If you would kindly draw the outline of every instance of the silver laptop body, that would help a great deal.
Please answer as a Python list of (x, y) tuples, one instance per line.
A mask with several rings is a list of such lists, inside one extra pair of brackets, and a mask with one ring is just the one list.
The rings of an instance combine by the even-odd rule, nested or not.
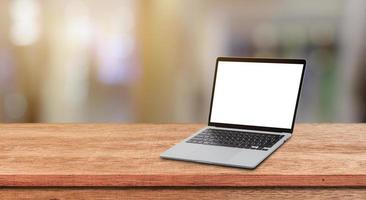
[(293, 132), (295, 119), (305, 68), (306, 61), (302, 59), (284, 59), (219, 57), (216, 61), (216, 67), (212, 93), (208, 125), (191, 136), (182, 141), (161, 154), (161, 158), (237, 167), (254, 169), (285, 142), (290, 138)]

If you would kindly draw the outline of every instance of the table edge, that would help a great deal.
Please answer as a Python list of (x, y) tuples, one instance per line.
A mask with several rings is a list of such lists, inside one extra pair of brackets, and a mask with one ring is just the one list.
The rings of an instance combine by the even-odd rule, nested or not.
[(156, 174), (158, 175), (0, 175), (0, 186), (5, 187), (35, 187), (39, 186), (56, 187), (81, 187), (85, 186), (96, 187), (135, 187), (158, 186), (204, 186), (213, 187), (218, 186), (241, 187), (249, 186), (266, 187), (273, 187), (277, 186), (286, 187), (366, 187), (366, 175), (162, 175)]

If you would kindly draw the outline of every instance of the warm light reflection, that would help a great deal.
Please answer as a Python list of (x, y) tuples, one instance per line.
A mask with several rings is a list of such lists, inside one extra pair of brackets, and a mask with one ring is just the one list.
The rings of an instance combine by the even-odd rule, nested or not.
[(124, 5), (119, 8), (120, 12), (112, 14), (106, 16), (105, 23), (98, 27), (96, 37), (97, 45), (96, 47), (97, 51), (98, 73), (98, 79), (103, 83), (108, 85), (121, 84), (129, 84), (131, 81), (136, 79), (136, 67), (134, 55), (135, 45), (134, 31), (135, 17), (133, 12), (135, 9), (135, 4), (131, 1), (126, 1)]
[(11, 27), (11, 36), (12, 42), (16, 45), (22, 46), (29, 45), (33, 44), (39, 38), (40, 32), (40, 25), (39, 20), (40, 8), (38, 0), (12, 0), (10, 5)]
[(71, 1), (66, 5), (65, 14), (65, 18), (66, 28), (65, 26), (66, 35), (69, 41), (73, 43), (85, 44), (89, 43), (92, 35), (92, 29), (90, 17), (89, 10), (86, 4), (82, 1)]

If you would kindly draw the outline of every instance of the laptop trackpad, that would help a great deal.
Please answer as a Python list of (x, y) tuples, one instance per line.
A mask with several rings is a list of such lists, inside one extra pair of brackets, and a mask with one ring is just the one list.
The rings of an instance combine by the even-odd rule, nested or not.
[(229, 160), (236, 156), (236, 154), (240, 153), (241, 152), (240, 149), (236, 148), (230, 148), (217, 146), (205, 145), (201, 145), (199, 148), (195, 149), (194, 154), (196, 155), (193, 157), (197, 157), (197, 159), (208, 160), (208, 161), (217, 162), (221, 162)]

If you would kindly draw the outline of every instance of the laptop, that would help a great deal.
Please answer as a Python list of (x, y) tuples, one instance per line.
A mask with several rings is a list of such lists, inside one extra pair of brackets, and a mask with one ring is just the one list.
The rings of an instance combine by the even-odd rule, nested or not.
[(305, 69), (306, 61), (302, 59), (284, 59), (219, 57), (216, 61), (216, 66), (208, 122), (208, 126), (195, 133), (161, 154), (161, 158), (237, 167), (254, 169), (290, 138), (294, 129), (294, 123)]

